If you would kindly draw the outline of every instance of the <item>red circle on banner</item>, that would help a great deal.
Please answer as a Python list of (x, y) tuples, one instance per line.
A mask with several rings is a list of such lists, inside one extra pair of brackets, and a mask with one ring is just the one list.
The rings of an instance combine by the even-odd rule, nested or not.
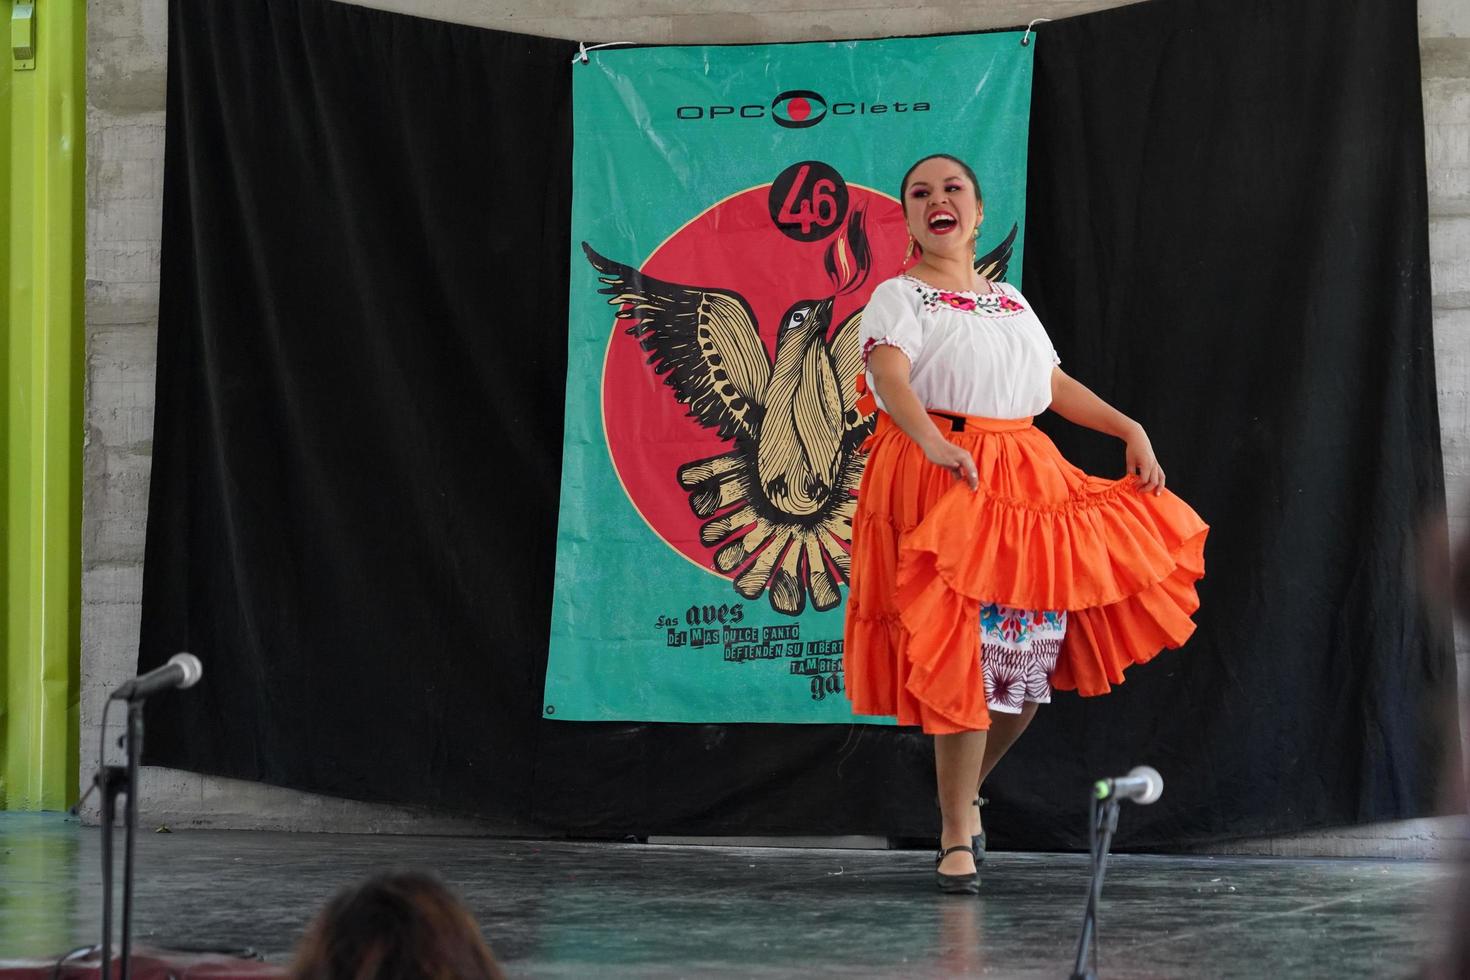
[[(714, 549), (699, 541), (702, 518), (695, 515), (676, 474), (683, 465), (728, 451), (734, 445), (692, 417), (661, 376), (656, 375), (638, 341), (625, 331), (633, 321), (613, 321), (612, 317), (602, 379), (602, 411), (607, 442), (613, 465), (631, 502), (652, 529), (670, 547), (707, 571), (727, 578), (711, 566)], [(770, 184), (747, 189), (708, 208), (669, 237), (640, 267), (645, 274), (677, 285), (739, 294), (751, 306), (768, 359), (773, 356), (779, 319), (800, 299), (828, 299), (836, 291), (823, 262), (828, 247), (845, 228), (834, 229), (834, 235), (808, 244), (792, 240), (773, 224), (767, 201)], [(835, 297), (827, 340), (851, 314), (866, 303), (875, 285), (897, 273), (908, 237), (899, 203), (892, 196), (851, 184), (851, 209), (864, 209), (872, 263), (865, 282), (852, 292)], [(631, 257), (610, 255), (611, 259), (630, 262)]]
[(799, 97), (789, 101), (787, 107), (787, 114), (789, 118), (795, 121), (804, 121), (810, 116), (811, 110), (811, 105), (809, 101), (804, 98)]

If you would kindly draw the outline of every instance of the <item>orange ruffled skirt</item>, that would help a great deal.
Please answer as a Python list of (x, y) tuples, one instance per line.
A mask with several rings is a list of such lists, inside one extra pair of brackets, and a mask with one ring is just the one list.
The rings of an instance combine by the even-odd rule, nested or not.
[(977, 493), (931, 462), (886, 412), (880, 412), (859, 494), (852, 536), (851, 587), (846, 611), (844, 656), (845, 690), (857, 714), (891, 716), (934, 735), (989, 728), (990, 720), (983, 687), (979, 609), (988, 602), (1029, 610), (1068, 611), (1068, 625), (1051, 686), (1089, 696), (1103, 694), (1122, 681), (1125, 667), (1152, 659), (1161, 649), (1180, 647), (1196, 629), (1191, 616), (1200, 607), (1195, 584), (1203, 575), (1207, 526), (1185, 502), (1166, 490), (1160, 495), (1140, 493), (1135, 476), (1116, 481), (1090, 476), (1068, 462), (1031, 419), (1007, 420), (935, 415), (942, 432), (963, 418), (963, 431), (949, 431), (948, 439), (973, 454), (980, 474)]

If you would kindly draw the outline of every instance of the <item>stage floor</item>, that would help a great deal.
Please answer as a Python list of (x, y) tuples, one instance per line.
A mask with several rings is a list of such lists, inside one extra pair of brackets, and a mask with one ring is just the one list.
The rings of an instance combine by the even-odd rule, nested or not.
[[(985, 865), (980, 899), (940, 896), (931, 884), (932, 858), (925, 852), (641, 845), (462, 838), (189, 831), (139, 836), (135, 942), (156, 946), (250, 947), (283, 964), (307, 922), (339, 886), (386, 867), (433, 868), (465, 897), (512, 977), (958, 977), (1066, 977), (1070, 969), (1086, 888), (1085, 855), (998, 853)], [(1133, 856), (1115, 856), (1110, 864), (1101, 915), (1102, 975), (1109, 978), (1407, 978), (1438, 939), (1455, 865), (1432, 862)], [(55, 815), (0, 814), (0, 957), (43, 957), (97, 941), (100, 886), (98, 830)]]

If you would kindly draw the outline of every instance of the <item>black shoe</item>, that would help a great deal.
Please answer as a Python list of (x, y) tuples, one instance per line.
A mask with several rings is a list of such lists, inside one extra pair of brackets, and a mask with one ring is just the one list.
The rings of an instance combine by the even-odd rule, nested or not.
[(967, 845), (957, 845), (940, 850), (936, 857), (936, 882), (940, 891), (947, 894), (978, 894), (980, 881), (978, 871), (966, 874), (953, 875), (938, 871), (937, 867), (948, 854), (958, 851), (966, 851), (974, 855), (973, 848)]
[[(983, 829), (980, 834), (971, 836), (971, 844), (977, 867), (984, 862), (986, 854), (986, 834)], [(974, 807), (981, 808), (988, 803), (988, 799), (983, 797), (977, 797), (973, 802)]]

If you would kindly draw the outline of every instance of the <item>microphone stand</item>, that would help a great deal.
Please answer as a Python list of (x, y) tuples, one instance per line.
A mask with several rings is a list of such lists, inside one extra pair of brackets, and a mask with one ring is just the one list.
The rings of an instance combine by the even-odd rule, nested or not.
[(125, 832), (123, 894), (121, 921), (121, 980), (131, 980), (131, 964), (132, 914), (135, 874), (134, 854), (138, 820), (138, 771), (142, 744), (142, 700), (130, 700), (128, 704), (127, 727), (127, 807), (125, 813)]
[(102, 980), (110, 980), (112, 921), (113, 828), (118, 795), (125, 790), (126, 770), (120, 766), (100, 764), (93, 781), (95, 788), (101, 791), (100, 812), (103, 904), (102, 909), (102, 931), (100, 975)]
[[(143, 704), (150, 695), (174, 688), (187, 688), (198, 682), (202, 675), (202, 666), (196, 656), (181, 652), (171, 657), (167, 664), (130, 680), (109, 695), (104, 705), (99, 734), (98, 768), (93, 781), (93, 789), (101, 790), (100, 817), (103, 895), (100, 980), (111, 980), (113, 872), (113, 831), (116, 820), (118, 795), (126, 793), (123, 892), (121, 920), (120, 980), (132, 980), (132, 919), (135, 873), (135, 853), (139, 803), (139, 768), (143, 734)], [(127, 717), (125, 733), (126, 766), (105, 765), (108, 713), (114, 700), (127, 703)], [(78, 814), (85, 795), (72, 810)]]
[[(1097, 912), (1100, 902), (1109, 851), (1118, 820), (1120, 808), (1120, 800), (1109, 793), (1099, 806), (1099, 793), (1095, 791), (1090, 797), (1089, 816), (1089, 834), (1091, 857), (1091, 871), (1088, 898), (1073, 971), (1069, 980), (1097, 980), (1097, 945), (1096, 940)], [(1091, 961), (1088, 966), (1089, 952)]]
[(100, 764), (93, 783), (101, 792), (100, 810), (103, 904), (102, 911), (101, 980), (111, 980), (113, 869), (113, 831), (116, 820), (118, 796), (125, 793), (127, 797), (124, 813), (125, 834), (119, 971), (122, 980), (131, 980), (131, 945), (135, 843), (138, 818), (138, 772), (142, 738), (142, 700), (129, 700), (125, 741), (127, 755), (126, 766)]

